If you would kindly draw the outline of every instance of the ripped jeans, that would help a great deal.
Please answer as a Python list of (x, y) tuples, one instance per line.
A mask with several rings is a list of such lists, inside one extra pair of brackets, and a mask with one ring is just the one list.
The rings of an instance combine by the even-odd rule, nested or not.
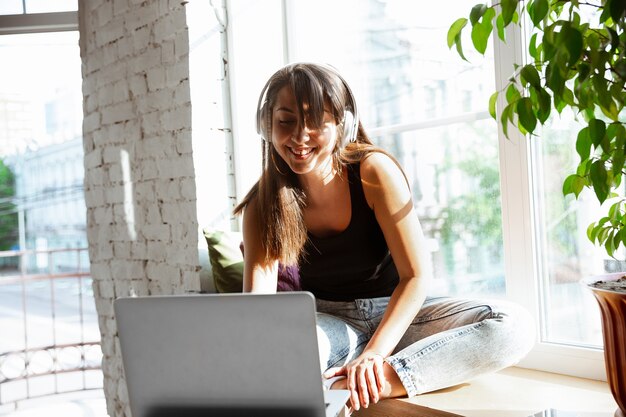
[[(533, 345), (535, 337), (533, 320), (526, 310), (515, 304), (501, 300), (488, 302), (442, 297), (428, 297), (391, 355), (385, 360), (397, 373), (409, 397), (462, 383), (484, 373), (496, 371), (516, 363), (524, 357)], [(331, 367), (340, 366), (357, 357), (364, 349), (382, 319), (390, 297), (351, 300), (350, 302), (317, 300), (317, 328), (321, 370), (325, 370)]]

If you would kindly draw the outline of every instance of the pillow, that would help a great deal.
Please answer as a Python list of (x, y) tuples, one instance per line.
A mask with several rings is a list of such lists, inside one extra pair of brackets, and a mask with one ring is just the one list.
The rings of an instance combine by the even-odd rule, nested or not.
[[(242, 292), (243, 284), (243, 245), (241, 233), (229, 231), (223, 231), (204, 229), (203, 232), (208, 244), (209, 257), (211, 265), (215, 288), (218, 293), (233, 292)], [(298, 266), (285, 266), (279, 263), (278, 270), (278, 276), (277, 291), (281, 292), (288, 291), (301, 291)]]
[(239, 243), (241, 240), (241, 234), (236, 232), (230, 232), (204, 229), (203, 232), (208, 245), (209, 258), (211, 266), (215, 289), (219, 293), (242, 292), (244, 263), (242, 253), (239, 248)]

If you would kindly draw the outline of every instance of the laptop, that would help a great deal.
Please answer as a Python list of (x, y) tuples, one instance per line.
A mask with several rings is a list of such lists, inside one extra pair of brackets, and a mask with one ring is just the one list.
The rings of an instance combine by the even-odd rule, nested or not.
[(199, 416), (232, 417), (236, 416), (283, 417), (334, 417), (341, 412), (349, 397), (348, 390), (323, 390), (315, 321), (315, 299), (309, 292), (286, 292), (274, 294), (205, 294), (119, 298), (114, 304), (132, 417)]

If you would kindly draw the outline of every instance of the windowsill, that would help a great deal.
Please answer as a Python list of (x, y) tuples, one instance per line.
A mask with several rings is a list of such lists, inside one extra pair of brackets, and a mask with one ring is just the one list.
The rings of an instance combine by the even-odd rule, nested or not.
[(576, 417), (612, 417), (617, 406), (610, 392), (608, 384), (604, 382), (567, 376), (532, 370), (512, 367), (493, 374), (477, 378), (469, 383), (408, 399), (388, 400), (354, 414), (353, 417), (405, 416), (410, 415), (424, 417), (446, 417), (456, 415), (468, 417), (526, 417), (547, 409), (555, 409), (576, 412)]

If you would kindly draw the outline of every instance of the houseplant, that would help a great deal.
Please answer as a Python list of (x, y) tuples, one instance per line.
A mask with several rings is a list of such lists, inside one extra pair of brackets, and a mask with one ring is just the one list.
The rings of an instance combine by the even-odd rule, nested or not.
[[(505, 42), (505, 27), (526, 22), (531, 31), (528, 43), (529, 63), (515, 67), (508, 83), (502, 91), (495, 91), (489, 101), (489, 112), (501, 125), (508, 138), (508, 122), (512, 123), (524, 134), (533, 135), (548, 119), (552, 111), (560, 113), (566, 108), (572, 109), (582, 123), (576, 141), (576, 150), (581, 159), (575, 171), (564, 179), (563, 193), (578, 196), (584, 188), (592, 189), (597, 199), (606, 209), (604, 215), (588, 226), (587, 235), (592, 242), (603, 246), (609, 256), (614, 257), (621, 245), (626, 247), (626, 199), (618, 194), (625, 171), (626, 151), (626, 36), (626, 0), (501, 0), (493, 5), (477, 4), (471, 10), (468, 18), (459, 18), (449, 28), (447, 41), (450, 48), (454, 46), (464, 60), (461, 34), (465, 28), (471, 31), (472, 44), (477, 51), (484, 54), (489, 39), (494, 30), (499, 38)], [(608, 379), (613, 394), (620, 408), (616, 412), (615, 416), (626, 417), (626, 319), (626, 289), (598, 289), (598, 285), (590, 285), (601, 307)], [(505, 98), (503, 107), (496, 115), (496, 101), (501, 93)], [(592, 280), (614, 282), (620, 279), (622, 274)]]

